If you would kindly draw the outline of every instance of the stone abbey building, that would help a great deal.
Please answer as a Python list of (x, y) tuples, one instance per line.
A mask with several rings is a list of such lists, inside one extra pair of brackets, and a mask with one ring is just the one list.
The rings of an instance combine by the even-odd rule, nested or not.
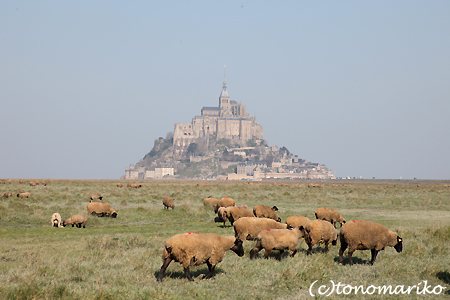
[(230, 139), (234, 144), (245, 145), (246, 141), (253, 139), (257, 142), (263, 140), (263, 128), (257, 122), (255, 117), (250, 117), (246, 110), (245, 106), (230, 99), (227, 91), (226, 80), (224, 77), (222, 91), (219, 97), (219, 107), (203, 107), (201, 110), (201, 116), (194, 117), (191, 122), (185, 123), (177, 123), (174, 125), (173, 146), (175, 159), (186, 153), (188, 146), (192, 143), (204, 142), (209, 140), (210, 135), (215, 136), (217, 140), (223, 139)]

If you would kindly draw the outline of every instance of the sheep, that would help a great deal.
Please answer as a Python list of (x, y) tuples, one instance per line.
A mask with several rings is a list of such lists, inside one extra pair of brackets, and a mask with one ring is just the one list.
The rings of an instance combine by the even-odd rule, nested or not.
[(42, 181), (41, 185), (42, 184), (44, 186), (48, 185), (47, 184), (47, 182), (46, 181)]
[(7, 198), (12, 196), (12, 192), (10, 191), (6, 192), (5, 192), (2, 197)]
[(250, 259), (253, 259), (260, 250), (265, 249), (264, 257), (268, 259), (270, 255), (272, 250), (280, 250), (280, 261), (282, 258), (283, 254), (286, 249), (292, 251), (291, 257), (294, 257), (297, 252), (297, 246), (298, 240), (304, 236), (304, 230), (303, 226), (292, 229), (267, 229), (260, 232), (257, 237), (257, 242), (254, 248), (251, 252)]
[(165, 209), (173, 208), (172, 209), (173, 211), (174, 207), (174, 200), (169, 196), (165, 196), (163, 199), (164, 210)]
[(216, 207), (219, 200), (215, 198), (209, 197), (204, 199), (203, 204), (205, 207), (209, 207), (214, 209)]
[(216, 212), (217, 214), (219, 207), (226, 207), (235, 206), (235, 200), (231, 198), (227, 197), (225, 197), (223, 198), (217, 202), (217, 203), (214, 210), (215, 210), (215, 214)]
[(117, 187), (122, 188), (123, 186), (123, 184), (121, 183), (117, 183)]
[(298, 216), (291, 216), (286, 219), (285, 223), (287, 224), (287, 228), (293, 228), (302, 226), (305, 227), (306, 225), (310, 220), (309, 218), (302, 216), (296, 215)]
[(62, 219), (60, 214), (58, 213), (54, 213), (51, 218), (51, 221), (52, 227), (64, 227), (60, 224), (62, 223)]
[(276, 221), (281, 222), (281, 218), (274, 212), (279, 210), (278, 209), (275, 205), (271, 208), (267, 206), (263, 205), (257, 205), (253, 208), (253, 212), (256, 217), (261, 218), (268, 218), (273, 219)]
[(304, 237), (307, 244), (309, 248), (306, 255), (312, 254), (312, 248), (315, 244), (320, 243), (325, 243), (325, 252), (328, 252), (328, 246), (331, 241), (332, 245), (336, 245), (338, 235), (335, 229), (331, 223), (318, 219), (308, 222), (304, 228), (305, 232), (305, 236)]
[(232, 226), (234, 223), (234, 222), (243, 217), (254, 217), (254, 215), (252, 211), (247, 208), (239, 207), (228, 207), (226, 211), (227, 216)]
[(19, 184), (25, 184), (25, 181), (21, 179), (19, 180)]
[(106, 216), (110, 216), (116, 219), (117, 215), (117, 214), (115, 210), (107, 203), (96, 202), (92, 202), (87, 205), (87, 207), (88, 213), (93, 215), (102, 216), (100, 217)]
[(228, 219), (228, 210), (232, 208), (233, 207), (219, 207), (218, 212), (217, 211), (219, 221), (223, 222), (223, 226), (221, 227), (225, 228), (225, 224)]
[(344, 218), (342, 217), (338, 211), (329, 208), (323, 207), (325, 208), (320, 208), (315, 211), (316, 220), (317, 219), (325, 220), (331, 222), (334, 226), (336, 229), (336, 222), (339, 222), (341, 226), (346, 222)]
[(131, 188), (132, 186), (132, 184), (131, 183), (127, 183), (127, 187)]
[(248, 240), (255, 240), (260, 232), (266, 229), (287, 229), (287, 225), (268, 218), (243, 217), (233, 223), (235, 233), (235, 237), (243, 241)]
[(369, 221), (353, 220), (343, 225), (340, 231), (340, 242), (341, 244), (339, 252), (339, 263), (343, 264), (343, 253), (348, 248), (348, 256), (350, 265), (353, 265), (352, 256), (354, 251), (359, 250), (371, 250), (372, 257), (370, 263), (372, 266), (376, 259), (378, 252), (385, 249), (388, 246), (393, 247), (398, 253), (402, 252), (402, 246), (403, 242), (402, 238), (398, 236), (398, 234), (388, 229), (382, 224)]
[(85, 227), (87, 222), (87, 218), (86, 216), (81, 214), (77, 214), (70, 217), (62, 222), (62, 226), (64, 227), (68, 225), (72, 225), (73, 228), (74, 226), (74, 224), (77, 228), (81, 228), (81, 225), (84, 229)]
[(211, 278), (214, 274), (216, 265), (223, 260), (226, 251), (231, 250), (241, 257), (244, 255), (244, 250), (242, 245), (242, 241), (231, 236), (223, 236), (212, 233), (205, 233), (187, 232), (189, 233), (177, 234), (168, 239), (166, 242), (162, 257), (163, 261), (157, 280), (159, 282), (161, 282), (166, 269), (172, 260), (178, 262), (183, 266), (185, 274), (189, 281), (194, 281), (189, 271), (189, 267), (196, 266), (206, 263), (210, 272), (203, 278)]
[(19, 198), (28, 198), (30, 197), (30, 193), (29, 192), (26, 192), (22, 193), (18, 193), (17, 196)]
[(102, 200), (103, 198), (103, 197), (96, 194), (91, 194), (90, 197), (90, 202), (91, 202), (95, 200)]
[(32, 186), (36, 186), (40, 183), (37, 181), (32, 181), (28, 183), (30, 184), (28, 185)]

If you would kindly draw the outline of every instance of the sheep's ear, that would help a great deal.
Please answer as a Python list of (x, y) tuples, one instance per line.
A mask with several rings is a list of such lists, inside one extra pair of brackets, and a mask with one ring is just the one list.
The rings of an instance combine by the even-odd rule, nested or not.
[(299, 230), (304, 231), (304, 227), (301, 225), (300, 227), (299, 225)]
[(271, 208), (275, 211), (278, 211), (278, 208), (275, 206), (274, 206)]

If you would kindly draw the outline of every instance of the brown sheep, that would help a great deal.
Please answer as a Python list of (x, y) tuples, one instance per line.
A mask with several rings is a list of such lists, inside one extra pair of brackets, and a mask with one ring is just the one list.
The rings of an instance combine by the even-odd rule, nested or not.
[(320, 243), (325, 243), (325, 252), (328, 252), (328, 246), (330, 242), (334, 245), (336, 245), (338, 235), (335, 229), (331, 223), (318, 219), (311, 221), (307, 223), (304, 229), (305, 233), (305, 241), (308, 245), (309, 249), (308, 248), (307, 255), (312, 254), (312, 248), (315, 244)]
[(296, 215), (298, 216), (291, 216), (286, 219), (285, 223), (287, 224), (287, 228), (294, 228), (302, 226), (305, 227), (306, 225), (310, 220), (309, 218), (302, 216)]
[(256, 217), (261, 218), (269, 218), (279, 222), (281, 222), (281, 218), (274, 212), (279, 210), (278, 209), (276, 206), (271, 207), (263, 205), (257, 205), (253, 208), (253, 212)]
[(19, 198), (28, 198), (30, 197), (30, 193), (29, 192), (26, 192), (22, 193), (18, 193), (17, 196)]
[(95, 200), (102, 200), (103, 198), (103, 197), (96, 194), (91, 194), (90, 196), (90, 200), (91, 202)]
[(19, 182), (19, 184), (25, 184), (26, 182), (24, 180), (20, 179)]
[(218, 214), (218, 220), (221, 222), (223, 222), (223, 226), (221, 227), (225, 228), (225, 224), (228, 219), (228, 210), (234, 207), (219, 207), (217, 214)]
[(339, 252), (339, 262), (343, 264), (343, 253), (348, 248), (348, 256), (350, 265), (353, 265), (352, 256), (354, 251), (359, 250), (371, 250), (372, 257), (370, 263), (372, 266), (376, 259), (378, 252), (385, 249), (388, 246), (393, 247), (398, 253), (402, 252), (402, 248), (403, 240), (395, 232), (388, 230), (383, 224), (368, 221), (354, 220), (343, 225), (340, 231), (340, 242), (341, 244)]
[(287, 225), (268, 218), (244, 217), (234, 222), (235, 237), (243, 241), (248, 240), (255, 240), (260, 232), (266, 229), (287, 229)]
[(254, 217), (254, 215), (252, 211), (247, 208), (248, 209), (241, 207), (228, 207), (226, 213), (228, 218), (232, 226), (234, 223), (234, 222), (243, 217)]
[(87, 205), (88, 214), (95, 215), (103, 217), (104, 216), (112, 216), (110, 217), (117, 218), (117, 214), (115, 210), (107, 203), (96, 202), (92, 202)]
[(86, 216), (81, 214), (77, 214), (70, 217), (62, 222), (62, 226), (64, 227), (68, 225), (72, 225), (73, 228), (74, 226), (74, 224), (77, 228), (81, 228), (81, 227), (85, 228), (87, 222), (87, 218)]
[(216, 207), (219, 200), (215, 198), (209, 197), (207, 198), (205, 198), (203, 204), (205, 207), (209, 207), (213, 209)]
[(63, 227), (62, 224), (62, 219), (59, 213), (54, 213), (51, 218), (51, 221), (52, 227)]
[(131, 183), (127, 183), (127, 187), (131, 188), (132, 186), (132, 184)]
[(220, 206), (221, 207), (226, 207), (235, 206), (235, 200), (231, 198), (227, 197), (225, 197), (223, 198), (217, 202), (217, 205), (215, 207), (215, 213), (217, 213)]
[(268, 229), (264, 230), (259, 233), (257, 238), (257, 242), (254, 248), (251, 253), (250, 259), (253, 259), (260, 250), (265, 249), (264, 257), (268, 259), (270, 255), (272, 250), (280, 250), (280, 261), (282, 258), (283, 254), (286, 249), (292, 251), (291, 257), (294, 257), (297, 252), (297, 248), (298, 240), (304, 236), (304, 231), (303, 226), (301, 226), (293, 229)]
[(12, 196), (12, 192), (10, 191), (6, 192), (5, 192), (2, 197), (7, 198)]
[(123, 184), (121, 183), (117, 183), (117, 187), (122, 188), (123, 186)]
[(172, 260), (178, 262), (183, 266), (185, 274), (189, 281), (194, 281), (189, 271), (189, 267), (196, 266), (206, 263), (208, 265), (209, 273), (203, 278), (209, 278), (214, 276), (215, 266), (222, 261), (225, 255), (226, 251), (231, 250), (241, 257), (244, 253), (242, 241), (231, 236), (227, 237), (212, 233), (202, 233), (188, 232), (190, 233), (178, 234), (173, 236), (167, 240), (162, 256), (163, 264), (157, 278), (157, 281), (161, 282), (166, 269)]
[(39, 185), (39, 182), (37, 181), (33, 181), (29, 182), (29, 185), (31, 186), (35, 186)]
[(315, 211), (315, 213), (316, 219), (327, 220), (325, 221), (331, 222), (334, 226), (336, 229), (336, 222), (339, 222), (341, 226), (346, 222), (345, 220), (338, 211), (325, 207), (324, 208), (320, 208)]
[(174, 200), (169, 196), (165, 196), (163, 199), (164, 210), (165, 209), (173, 208), (171, 209), (173, 210), (175, 205), (174, 204)]

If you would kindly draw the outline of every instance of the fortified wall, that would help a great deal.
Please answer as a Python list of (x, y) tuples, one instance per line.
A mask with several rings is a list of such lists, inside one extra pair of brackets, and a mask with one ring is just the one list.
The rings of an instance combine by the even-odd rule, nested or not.
[(210, 135), (215, 135), (218, 141), (223, 138), (231, 140), (240, 145), (245, 145), (246, 141), (253, 139), (257, 141), (263, 140), (263, 130), (262, 126), (258, 124), (255, 117), (250, 117), (246, 110), (245, 106), (230, 99), (227, 91), (226, 82), (224, 78), (222, 91), (219, 97), (219, 107), (203, 107), (201, 111), (201, 116), (194, 117), (191, 122), (185, 123), (176, 123), (174, 126), (173, 147), (174, 151), (174, 160), (186, 154), (188, 146), (192, 143), (195, 143), (208, 141)]

